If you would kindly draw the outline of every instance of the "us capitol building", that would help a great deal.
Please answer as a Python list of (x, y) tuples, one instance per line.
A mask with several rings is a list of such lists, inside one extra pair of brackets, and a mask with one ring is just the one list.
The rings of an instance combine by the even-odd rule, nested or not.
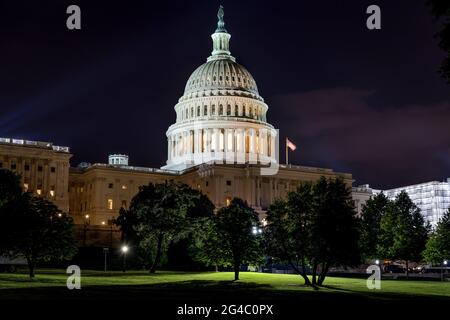
[(264, 212), (275, 198), (284, 196), (302, 182), (318, 180), (322, 176), (329, 178), (342, 177), (348, 186), (352, 186), (352, 175), (348, 173), (337, 173), (330, 169), (278, 164), (278, 132), (267, 120), (268, 107), (258, 90), (255, 80), (246, 68), (236, 62), (230, 51), (230, 35), (225, 28), (222, 6), (219, 10), (217, 28), (212, 35), (213, 49), (207, 60), (192, 73), (187, 82), (183, 94), (175, 106), (176, 120), (167, 130), (168, 155), (166, 164), (161, 169), (131, 166), (127, 155), (115, 154), (109, 156), (108, 163), (83, 163), (76, 167), (71, 167), (69, 162), (71, 155), (68, 147), (56, 146), (50, 143), (7, 138), (0, 138), (0, 167), (15, 171), (22, 176), (24, 189), (54, 201), (61, 208), (72, 216), (77, 226), (77, 232), (84, 245), (114, 246), (119, 234), (111, 222), (117, 215), (121, 207), (127, 208), (140, 186), (150, 183), (163, 183), (169, 181), (178, 181), (200, 190), (209, 197), (216, 207), (225, 206), (234, 196), (244, 199), (264, 218)]

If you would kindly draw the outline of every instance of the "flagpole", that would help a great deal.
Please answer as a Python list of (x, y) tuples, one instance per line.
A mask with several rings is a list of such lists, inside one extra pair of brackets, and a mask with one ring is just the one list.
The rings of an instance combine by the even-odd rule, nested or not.
[(286, 166), (288, 166), (288, 146), (287, 137), (285, 142), (286, 146)]

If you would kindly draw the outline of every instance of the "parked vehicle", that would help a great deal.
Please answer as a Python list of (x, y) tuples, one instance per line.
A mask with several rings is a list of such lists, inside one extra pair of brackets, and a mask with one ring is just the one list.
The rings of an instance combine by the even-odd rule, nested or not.
[(399, 265), (396, 265), (392, 264), (390, 265), (385, 265), (383, 269), (384, 272), (387, 273), (405, 273), (406, 271), (407, 270), (403, 267)]
[(11, 273), (16, 271), (18, 267), (24, 266), (28, 265), (26, 259), (18, 257), (19, 258), (9, 258), (4, 256), (0, 256), (0, 272), (9, 272)]

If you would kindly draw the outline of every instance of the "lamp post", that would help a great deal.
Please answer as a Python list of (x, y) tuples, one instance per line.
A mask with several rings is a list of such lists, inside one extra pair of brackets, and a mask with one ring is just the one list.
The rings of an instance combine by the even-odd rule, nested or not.
[(104, 247), (103, 249), (104, 255), (104, 270), (106, 273), (107, 269), (107, 255), (109, 251), (109, 248), (108, 247)]
[(123, 256), (123, 272), (127, 271), (126, 270), (126, 255), (128, 251), (128, 248), (125, 244), (124, 247), (123, 245), (121, 249)]
[(447, 266), (448, 262), (449, 261), (445, 260), (442, 262), (441, 271), (441, 281), (444, 281), (444, 268)]
[(90, 225), (90, 218), (89, 214), (86, 214), (85, 217), (84, 229), (83, 240), (83, 246), (86, 247), (87, 230), (89, 225)]

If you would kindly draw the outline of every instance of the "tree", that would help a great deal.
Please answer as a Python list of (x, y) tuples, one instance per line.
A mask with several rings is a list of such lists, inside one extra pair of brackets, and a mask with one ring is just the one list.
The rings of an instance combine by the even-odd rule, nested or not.
[(439, 44), (440, 48), (444, 50), (447, 55), (442, 62), (440, 69), (440, 72), (443, 78), (450, 84), (450, 2), (447, 0), (427, 0), (427, 5), (431, 7), (432, 12), (436, 20), (443, 19), (442, 25), (442, 29), (438, 32), (436, 36), (440, 39)]
[(409, 261), (421, 261), (421, 254), (424, 250), (430, 228), (429, 224), (425, 224), (419, 208), (413, 203), (406, 192), (402, 191), (396, 198), (394, 202), (390, 203), (387, 207), (386, 214), (382, 217), (380, 225), (380, 234), (378, 248), (379, 255), (389, 259), (397, 259), (405, 261), (406, 267), (406, 276), (409, 277)]
[(265, 239), (265, 245), (268, 255), (283, 262), (287, 262), (295, 271), (303, 277), (305, 284), (310, 285), (311, 283), (308, 277), (306, 268), (309, 256), (309, 250), (311, 242), (311, 234), (310, 230), (312, 210), (312, 188), (311, 184), (303, 184), (297, 188), (296, 192), (289, 192), (287, 201), (280, 199), (275, 200), (268, 210), (266, 219), (268, 223), (264, 233)]
[(440, 220), (437, 224), (434, 231), (427, 242), (425, 251), (423, 253), (424, 259), (429, 262), (437, 264), (443, 263), (442, 262), (447, 259), (450, 259), (450, 207), (448, 210)]
[(7, 203), (16, 199), (22, 195), (22, 189), (20, 183), (21, 177), (13, 172), (5, 169), (0, 169), (0, 209), (7, 204)]
[(257, 213), (242, 200), (238, 198), (233, 198), (228, 206), (221, 208), (213, 218), (208, 227), (208, 233), (204, 238), (201, 244), (201, 255), (200, 259), (208, 265), (213, 265), (232, 266), (234, 271), (234, 280), (239, 280), (239, 271), (242, 264), (262, 263), (262, 254), (261, 235), (256, 231), (260, 229), (259, 219)]
[[(301, 184), (297, 190), (289, 193), (286, 201), (278, 200), (269, 208), (267, 218), (268, 223), (265, 233), (268, 254), (280, 260), (288, 263), (297, 273), (301, 275), (307, 285), (322, 285), (330, 267), (337, 266), (356, 265), (359, 261), (359, 249), (357, 244), (359, 236), (358, 223), (351, 199), (350, 191), (341, 179), (333, 180), (328, 180), (321, 178), (316, 184)], [(311, 265), (312, 281), (308, 278), (306, 266)]]
[(312, 284), (322, 285), (330, 267), (337, 266), (356, 266), (360, 261), (360, 254), (358, 245), (359, 233), (359, 223), (356, 216), (351, 195), (351, 189), (346, 186), (342, 179), (328, 180), (322, 177), (314, 186), (312, 233), (311, 240), (311, 248), (312, 280)]
[(161, 184), (150, 184), (146, 186), (141, 186), (138, 193), (132, 200), (130, 206), (129, 211), (123, 210), (115, 222), (121, 229), (125, 238), (132, 239), (137, 242), (140, 249), (145, 255), (153, 260), (149, 272), (154, 273), (161, 260), (162, 256), (167, 250), (170, 243), (178, 241), (187, 237), (199, 228), (208, 215), (212, 215), (213, 209), (212, 203), (198, 191), (190, 188), (184, 184), (174, 183), (173, 182)]
[(30, 277), (33, 278), (35, 274), (35, 267), (39, 261), (62, 260), (71, 258), (76, 252), (77, 248), (75, 244), (73, 229), (73, 220), (59, 209), (52, 202), (40, 197), (36, 197), (29, 193), (23, 193), (20, 184), (20, 177), (12, 172), (4, 170), (0, 170), (0, 188), (1, 192), (0, 209), (0, 250), (2, 254), (12, 257), (20, 256), (26, 258), (28, 264)]
[(380, 233), (380, 223), (390, 201), (383, 193), (380, 193), (370, 198), (365, 204), (362, 209), (360, 225), (360, 240), (359, 242), (362, 255), (364, 259), (369, 259), (378, 258), (377, 249), (378, 238)]

